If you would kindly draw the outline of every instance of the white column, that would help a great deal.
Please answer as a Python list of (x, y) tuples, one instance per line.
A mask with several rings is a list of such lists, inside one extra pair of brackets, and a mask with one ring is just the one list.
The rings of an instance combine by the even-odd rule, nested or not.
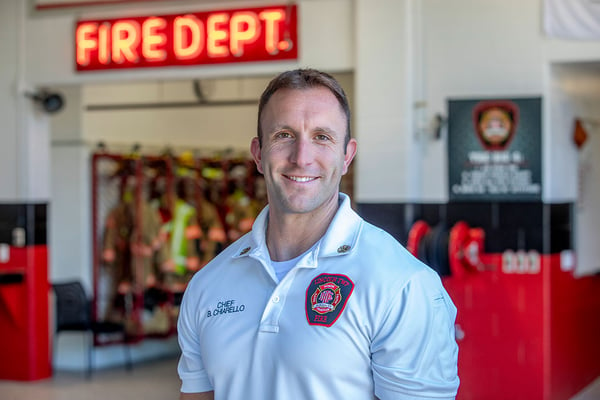
[(3, 0), (0, 4), (0, 35), (4, 40), (0, 40), (0, 51), (3, 61), (0, 65), (0, 137), (2, 144), (0, 148), (0, 200), (6, 202), (47, 202), (49, 195), (49, 116), (37, 108), (32, 99), (26, 97), (25, 93), (35, 91), (31, 84), (27, 82), (24, 73), (26, 65), (25, 46), (27, 2), (15, 0)]
[(415, 12), (413, 0), (355, 0), (356, 7), (355, 114), (354, 133), (359, 143), (359, 150), (357, 158), (356, 188), (355, 197), (358, 202), (399, 202), (413, 199), (419, 195), (420, 169), (416, 167), (420, 152), (415, 132), (414, 107), (419, 82), (414, 82), (415, 28), (413, 17)]
[(18, 187), (17, 181), (18, 140), (17, 121), (16, 87), (17, 65), (13, 62), (7, 62), (7, 60), (15, 60), (18, 55), (18, 43), (16, 39), (18, 35), (18, 25), (17, 20), (19, 4), (17, 0), (0, 1), (0, 37), (4, 38), (0, 42), (0, 52), (3, 60), (0, 64), (0, 122), (0, 140), (2, 144), (0, 148), (0, 202), (14, 201), (17, 197)]

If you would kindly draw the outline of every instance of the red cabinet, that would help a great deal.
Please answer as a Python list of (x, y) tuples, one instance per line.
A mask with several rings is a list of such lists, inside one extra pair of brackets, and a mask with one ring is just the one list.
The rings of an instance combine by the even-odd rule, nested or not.
[[(26, 224), (30, 231), (26, 232), (24, 227), (9, 226), (13, 219), (28, 220), (16, 218), (23, 215), (23, 209), (26, 217), (32, 215), (26, 211), (30, 208), (39, 209), (39, 207), (27, 205), (12, 207), (0, 206), (0, 291), (0, 379), (13, 380), (38, 380), (51, 376), (50, 330), (49, 319), (49, 299), (50, 287), (48, 279), (48, 260), (47, 247), (45, 243), (46, 235), (35, 235), (41, 231), (35, 228), (35, 218), (32, 218), (31, 224)], [(8, 222), (3, 216), (10, 215)], [(45, 205), (44, 210), (42, 217), (45, 218)], [(42, 228), (45, 232), (45, 220)]]
[(549, 400), (569, 399), (600, 375), (600, 276), (576, 277), (569, 271), (562, 271), (559, 254), (540, 255), (536, 260), (541, 264), (530, 269), (507, 268), (506, 254), (488, 254), (482, 256), (482, 261), (488, 266), (487, 270), (444, 278), (444, 284), (458, 309), (457, 326), (459, 349), (459, 373), (461, 385), (457, 399), (462, 400), (498, 399)]

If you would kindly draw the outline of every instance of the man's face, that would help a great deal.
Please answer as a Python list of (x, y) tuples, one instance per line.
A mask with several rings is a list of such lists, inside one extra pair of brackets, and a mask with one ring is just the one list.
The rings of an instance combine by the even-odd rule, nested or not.
[(251, 150), (259, 171), (264, 174), (270, 207), (274, 211), (284, 213), (308, 213), (319, 209), (324, 206), (337, 206), (337, 195), (341, 178), (346, 172), (356, 152), (356, 141), (352, 138), (345, 147), (345, 140), (347, 128), (345, 115), (335, 96), (325, 86), (301, 90), (281, 89), (274, 93), (264, 108), (260, 123), (262, 132), (262, 149), (257, 138), (252, 141)]

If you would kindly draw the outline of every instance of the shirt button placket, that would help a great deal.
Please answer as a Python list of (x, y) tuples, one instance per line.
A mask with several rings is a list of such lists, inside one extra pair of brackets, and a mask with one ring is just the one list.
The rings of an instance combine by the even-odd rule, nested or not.
[(275, 289), (271, 295), (266, 305), (260, 324), (260, 331), (276, 333), (279, 331), (279, 320), (286, 300), (286, 296), (293, 282), (293, 274), (288, 274)]

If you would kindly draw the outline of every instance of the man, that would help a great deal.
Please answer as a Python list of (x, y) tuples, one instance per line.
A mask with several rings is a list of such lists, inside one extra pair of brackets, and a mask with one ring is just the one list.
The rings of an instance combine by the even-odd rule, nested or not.
[(417, 260), (387, 233), (365, 222), (351, 209), (349, 198), (339, 192), (339, 183), (356, 153), (357, 141), (350, 136), (350, 112), (344, 91), (331, 76), (313, 69), (286, 71), (271, 82), (261, 97), (258, 114), (258, 136), (251, 141), (252, 155), (266, 182), (268, 205), (257, 218), (250, 232), (231, 245), (194, 276), (185, 293), (178, 324), (179, 339), (182, 351), (178, 369), (182, 382), (181, 399), (253, 400), (392, 399), (453, 399), (457, 391), (457, 347), (454, 337), (455, 308), (435, 272)]

